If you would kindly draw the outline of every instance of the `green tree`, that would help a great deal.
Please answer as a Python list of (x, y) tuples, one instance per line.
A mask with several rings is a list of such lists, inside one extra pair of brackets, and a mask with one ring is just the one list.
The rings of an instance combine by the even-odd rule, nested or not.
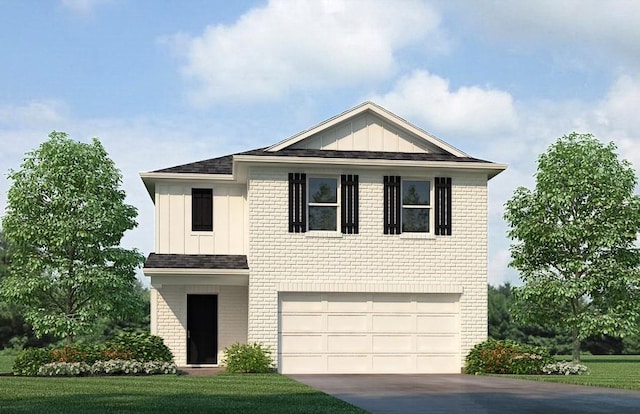
[(0, 293), (6, 300), (23, 305), (25, 319), (31, 323), (37, 336), (48, 334), (66, 338), (69, 345), (78, 334), (91, 331), (96, 320), (103, 317), (117, 317), (129, 313), (136, 305), (135, 270), (143, 262), (143, 256), (137, 251), (118, 247), (124, 232), (135, 227), (137, 211), (133, 206), (124, 203), (125, 193), (120, 189), (121, 175), (99, 141), (94, 138), (91, 143), (81, 143), (69, 139), (65, 133), (53, 131), (39, 148), (26, 154), (20, 169), (9, 172), (12, 185), (8, 192), (7, 208), (2, 227), (12, 253), (8, 276), (3, 279)]
[(510, 226), (509, 235), (514, 241), (511, 247), (511, 266), (519, 271), (525, 285), (514, 290), (519, 304), (516, 315), (521, 321), (545, 324), (559, 328), (567, 328), (571, 331), (573, 360), (580, 361), (580, 341), (594, 335), (624, 335), (636, 331), (639, 313), (640, 285), (639, 269), (640, 253), (635, 246), (636, 236), (640, 228), (640, 199), (634, 192), (636, 176), (628, 161), (619, 161), (614, 143), (604, 145), (589, 134), (572, 133), (561, 138), (539, 157), (535, 190), (519, 187), (506, 205), (505, 219)]

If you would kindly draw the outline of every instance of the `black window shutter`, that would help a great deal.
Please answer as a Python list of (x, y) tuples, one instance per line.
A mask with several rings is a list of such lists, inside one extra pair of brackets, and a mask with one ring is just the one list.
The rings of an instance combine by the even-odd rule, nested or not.
[(212, 214), (212, 189), (206, 189), (192, 188), (192, 231), (213, 231)]
[(341, 175), (341, 231), (345, 234), (358, 234), (358, 228), (359, 224), (358, 216), (359, 212), (358, 199), (358, 175)]
[(401, 176), (384, 176), (384, 234), (401, 234), (401, 212), (402, 208), (401, 201)]
[(452, 235), (452, 205), (451, 201), (452, 187), (451, 183), (452, 179), (449, 177), (435, 177), (435, 235)]
[(288, 173), (289, 183), (289, 232), (294, 232), (298, 233), (302, 232), (306, 232), (306, 174), (302, 173)]

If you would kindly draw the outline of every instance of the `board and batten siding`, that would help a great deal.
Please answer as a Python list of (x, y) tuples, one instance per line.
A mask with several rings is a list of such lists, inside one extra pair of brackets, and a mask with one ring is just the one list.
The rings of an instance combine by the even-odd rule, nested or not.
[(257, 167), (250, 171), (249, 211), (250, 241), (249, 256), (251, 260), (249, 287), (249, 341), (257, 341), (271, 347), (277, 356), (278, 350), (278, 319), (279, 293), (285, 292), (424, 293), (460, 294), (460, 344), (459, 355), (463, 358), (473, 346), (487, 338), (487, 175), (481, 174), (402, 169), (394, 169), (394, 174), (413, 177), (422, 175), (432, 177), (445, 175), (452, 177), (452, 223), (453, 231), (451, 236), (395, 235), (383, 235), (383, 177), (389, 171), (353, 168), (305, 169), (306, 175), (359, 174), (359, 234), (339, 234), (288, 233), (288, 174), (292, 169)]
[(335, 126), (295, 144), (290, 148), (355, 151), (415, 152), (422, 153), (441, 153), (442, 150), (395, 127), (374, 114), (367, 112), (338, 124)]
[[(246, 185), (237, 185), (201, 182), (192, 184), (187, 183), (174, 185), (160, 184), (156, 186), (155, 202), (156, 214), (156, 239), (155, 252), (166, 254), (246, 254), (248, 249), (248, 227), (246, 193)], [(191, 188), (213, 188), (213, 232), (197, 231), (192, 231), (191, 220)]]

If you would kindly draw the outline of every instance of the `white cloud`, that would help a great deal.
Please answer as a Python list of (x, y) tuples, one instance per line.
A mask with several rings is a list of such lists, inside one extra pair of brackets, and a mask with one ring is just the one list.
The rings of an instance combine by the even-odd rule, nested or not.
[[(529, 44), (543, 44), (549, 46), (549, 51), (553, 50), (557, 51), (559, 46), (569, 47), (571, 56), (576, 56), (576, 46), (587, 57), (602, 53), (606, 56), (616, 56), (620, 61), (640, 65), (640, 43), (636, 41), (640, 36), (640, 2), (633, 0), (562, 0), (512, 1), (486, 0), (479, 2), (456, 1), (454, 7), (465, 16), (467, 24), (481, 26), (488, 33), (512, 45), (523, 41)], [(572, 64), (591, 65), (603, 59), (570, 58)], [(444, 7), (450, 7), (452, 2), (444, 2)], [(612, 64), (611, 60), (604, 59), (605, 64)]]
[(391, 0), (370, 1), (360, 0), (306, 0), (302, 1), (271, 0), (267, 5), (250, 10), (231, 25), (209, 25), (200, 36), (191, 36), (181, 33), (161, 40), (172, 47), (173, 51), (186, 59), (181, 72), (192, 84), (191, 97), (194, 103), (204, 106), (217, 102), (250, 102), (276, 99), (298, 91), (321, 91), (352, 86), (387, 78), (397, 70), (396, 52), (406, 46), (413, 45), (429, 36), (430, 42), (423, 47), (438, 50), (444, 47), (442, 37), (438, 32), (439, 16), (428, 4), (412, 0), (399, 3)]
[(411, 74), (400, 79), (389, 93), (377, 96), (372, 96), (372, 100), (409, 119), (413, 119), (440, 134), (449, 135), (455, 135), (460, 134), (472, 136), (481, 136), (512, 131), (516, 128), (518, 121), (512, 97), (509, 93), (494, 89), (475, 86), (464, 86), (452, 91), (448, 80), (421, 70), (416, 70)]

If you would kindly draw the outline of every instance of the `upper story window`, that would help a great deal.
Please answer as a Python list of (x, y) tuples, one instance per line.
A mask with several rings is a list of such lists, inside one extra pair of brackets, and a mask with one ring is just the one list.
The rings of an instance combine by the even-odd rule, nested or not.
[(402, 232), (411, 232), (430, 233), (430, 227), (431, 193), (431, 182), (419, 180), (402, 180)]
[(383, 208), (384, 224), (384, 234), (417, 233), (432, 233), (436, 235), (452, 235), (452, 181), (450, 177), (437, 177), (433, 180), (425, 180), (407, 178), (403, 180), (400, 176), (384, 176), (384, 204)]
[(338, 182), (337, 178), (323, 178), (313, 177), (308, 180), (309, 197), (308, 198), (308, 230), (316, 230), (337, 231), (338, 209)]
[(194, 188), (192, 190), (192, 231), (213, 231), (213, 198), (212, 189)]
[(358, 204), (359, 194), (359, 184), (358, 175), (341, 175), (339, 182), (337, 177), (309, 177), (304, 173), (289, 173), (289, 232), (299, 233), (309, 231), (337, 231), (339, 222), (341, 232), (345, 234), (358, 234), (358, 224), (359, 208)]

